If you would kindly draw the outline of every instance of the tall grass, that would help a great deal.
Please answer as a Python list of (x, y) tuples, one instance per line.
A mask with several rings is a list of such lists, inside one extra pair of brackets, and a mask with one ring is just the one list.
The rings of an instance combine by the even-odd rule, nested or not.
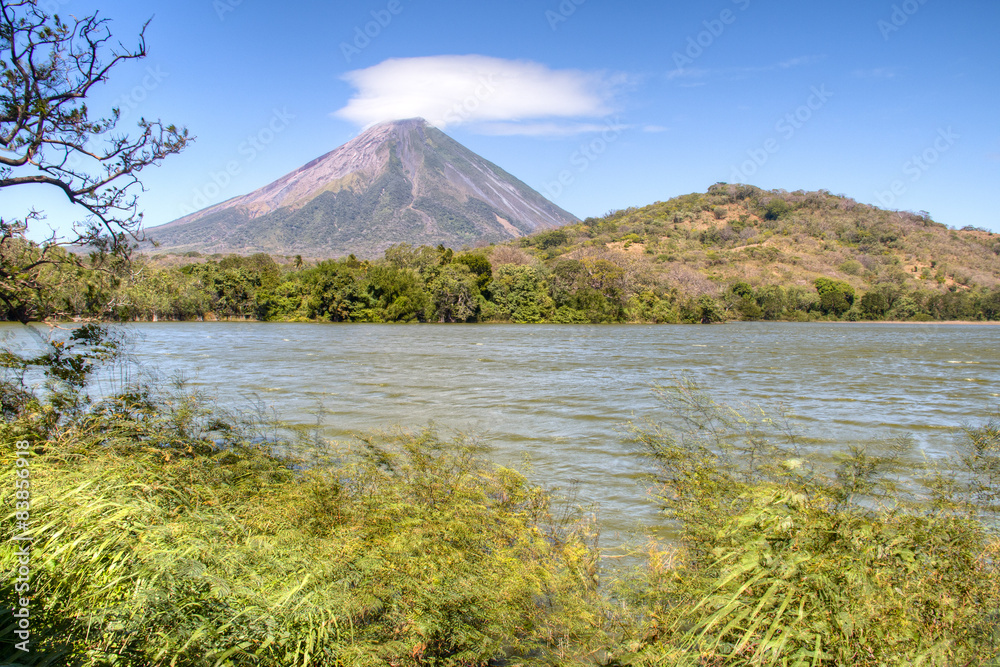
[[(0, 657), (14, 664), (143, 667), (518, 665), (1000, 665), (1000, 549), (996, 519), (1000, 495), (1000, 420), (967, 430), (953, 467), (929, 467), (899, 482), (906, 442), (889, 443), (879, 453), (851, 447), (833, 464), (812, 464), (780, 417), (718, 404), (687, 381), (661, 390), (665, 419), (632, 425), (631, 437), (647, 453), (656, 497), (679, 537), (673, 544), (650, 543), (637, 566), (602, 576), (593, 523), (553, 509), (553, 498), (517, 472), (490, 462), (487, 448), (472, 435), (442, 436), (432, 430), (371, 433), (344, 444), (275, 442), (254, 425), (223, 417), (194, 398), (133, 387), (95, 404), (84, 392), (96, 366), (113, 352), (93, 329), (32, 360), (7, 354), (0, 362), (17, 371), (33, 364), (48, 374), (48, 388), (38, 396), (14, 378), (0, 384), (0, 571)], [(31, 653), (14, 650), (15, 565), (14, 442), (31, 441)]]
[(995, 665), (1000, 659), (1000, 581), (997, 534), (989, 532), (981, 514), (997, 508), (982, 501), (996, 498), (1000, 447), (1000, 422), (969, 431), (962, 471), (929, 470), (920, 488), (908, 490), (896, 480), (901, 464), (899, 446), (879, 454), (852, 447), (835, 466), (807, 466), (789, 435), (767, 416), (718, 405), (691, 383), (681, 382), (662, 393), (675, 420), (637, 425), (632, 432), (657, 465), (656, 494), (669, 518), (677, 522), (683, 539), (673, 550), (655, 550), (645, 570), (631, 588), (633, 602), (648, 614), (647, 634), (630, 656), (631, 664), (820, 665)]
[[(475, 665), (516, 653), (544, 654), (551, 630), (540, 631), (544, 616), (580, 591), (597, 558), (572, 526), (552, 523), (549, 497), (515, 471), (490, 464), (484, 446), (466, 435), (444, 440), (431, 430), (368, 435), (349, 446), (312, 454), (309, 467), (295, 457), (275, 455), (274, 443), (256, 441), (236, 425), (220, 422), (188, 400), (161, 401), (148, 391), (134, 391), (94, 406), (68, 423), (49, 418), (53, 408), (31, 397), (11, 406), (0, 430), (0, 503), (5, 510), (0, 535), (0, 570), (15, 571), (14, 442), (31, 440), (32, 652), (26, 656), (15, 651), (9, 612), (0, 621), (3, 646), (23, 664), (159, 666)], [(4, 577), (0, 589), (3, 601), (14, 600), (13, 577)]]

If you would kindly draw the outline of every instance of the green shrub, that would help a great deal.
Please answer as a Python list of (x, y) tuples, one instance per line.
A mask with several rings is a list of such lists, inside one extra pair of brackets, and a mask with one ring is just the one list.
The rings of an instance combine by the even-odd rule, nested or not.
[(854, 288), (845, 282), (826, 278), (820, 278), (813, 281), (820, 299), (820, 306), (824, 313), (836, 316), (840, 316), (849, 311), (854, 303), (855, 295)]
[(782, 287), (775, 285), (766, 285), (759, 288), (756, 295), (757, 301), (761, 308), (763, 318), (767, 320), (775, 320), (782, 316), (782, 313), (787, 304), (787, 300), (785, 291)]
[(591, 320), (586, 313), (568, 306), (560, 306), (554, 313), (551, 319), (552, 323), (563, 324), (589, 324)]
[(756, 299), (750, 296), (743, 296), (736, 305), (737, 310), (741, 313), (742, 319), (752, 321), (759, 320), (764, 318), (764, 311), (759, 305)]
[(886, 294), (880, 290), (873, 290), (863, 295), (860, 304), (861, 311), (866, 318), (874, 320), (878, 320), (883, 318), (890, 308), (889, 300)]
[(774, 196), (760, 212), (760, 216), (765, 220), (774, 221), (784, 218), (791, 210), (790, 205), (783, 199)]
[(680, 315), (682, 321), (686, 323), (694, 323), (709, 324), (723, 322), (726, 318), (726, 312), (723, 306), (709, 295), (704, 295), (695, 299), (693, 298), (688, 300), (682, 305)]
[(853, 276), (860, 275), (864, 268), (861, 263), (855, 260), (847, 260), (838, 267), (840, 271)]
[(502, 319), (506, 319), (516, 323), (537, 323), (549, 316), (554, 309), (554, 304), (548, 293), (548, 286), (534, 267), (503, 264), (494, 273), (490, 288), (498, 313)]
[[(16, 571), (20, 534), (31, 537), (31, 655), (18, 653), (9, 614), (16, 598), (12, 576), (0, 581), (4, 620), (0, 627), (0, 659), (18, 657), (18, 664), (159, 667), (406, 665), (481, 665), (515, 655), (550, 651), (581, 624), (547, 620), (564, 605), (579, 609), (594, 587), (598, 563), (588, 525), (553, 521), (549, 497), (517, 472), (489, 463), (484, 446), (467, 435), (444, 440), (431, 430), (369, 435), (342, 447), (261, 440), (259, 429), (222, 419), (192, 398), (159, 396), (137, 388), (82, 410), (74, 403), (43, 401), (4, 381), (4, 420), (0, 426), (0, 505), (5, 509), (0, 534), (0, 570)], [(30, 441), (30, 525), (26, 532), (14, 524), (16, 442)], [(62, 358), (48, 362), (62, 368)]]
[(557, 229), (540, 233), (523, 239), (524, 245), (533, 245), (538, 248), (544, 250), (553, 248), (564, 245), (569, 241), (569, 237), (566, 231), (562, 229)]
[(662, 298), (651, 291), (647, 290), (632, 297), (629, 301), (627, 311), (629, 320), (636, 322), (651, 322), (659, 324), (666, 323), (676, 324), (680, 322), (680, 314), (670, 299)]
[(459, 255), (454, 261), (464, 264), (469, 268), (471, 272), (477, 276), (477, 286), (481, 291), (486, 289), (492, 279), (492, 267), (488, 259), (485, 255), (473, 253)]
[(682, 535), (679, 548), (652, 550), (646, 573), (628, 589), (648, 620), (646, 633), (628, 653), (628, 664), (718, 665), (779, 665), (994, 664), (1000, 657), (1000, 595), (996, 533), (988, 533), (979, 512), (994, 513), (1000, 485), (997, 423), (969, 433), (969, 453), (960, 461), (962, 477), (946, 472), (930, 475), (918, 500), (895, 483), (905, 443), (889, 446), (880, 454), (852, 447), (833, 468), (810, 465), (781, 421), (754, 410), (740, 410), (716, 404), (689, 382), (661, 391), (674, 419), (634, 427), (634, 436), (656, 463), (657, 498)]
[[(577, 568), (593, 568), (586, 548), (571, 537), (556, 543), (547, 538), (548, 497), (515, 472), (488, 464), (473, 440), (443, 441), (432, 432), (366, 438), (350, 451), (338, 453), (339, 462), (295, 474), (291, 463), (245, 443), (214, 451), (208, 442), (149, 442), (157, 429), (118, 418), (93, 420), (90, 430), (68, 430), (54, 442), (36, 443), (32, 462), (33, 646), (40, 655), (66, 653), (65, 664), (110, 665), (268, 665), (485, 664), (533, 638), (560, 577), (560, 564), (573, 557)], [(12, 431), (8, 425), (1, 437), (0, 503), (13, 508)], [(16, 560), (11, 521), (4, 521), (0, 565), (9, 572)], [(8, 578), (2, 585), (7, 600), (13, 584)]]
[(754, 288), (749, 284), (742, 281), (738, 281), (729, 288), (731, 293), (740, 297), (754, 297)]
[(909, 295), (904, 295), (895, 301), (891, 310), (887, 313), (886, 318), (890, 320), (899, 321), (905, 321), (913, 319), (922, 314), (921, 306)]

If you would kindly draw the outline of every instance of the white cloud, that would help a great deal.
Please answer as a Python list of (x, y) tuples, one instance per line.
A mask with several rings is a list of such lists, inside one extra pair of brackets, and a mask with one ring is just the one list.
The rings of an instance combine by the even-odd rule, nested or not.
[[(759, 66), (742, 66), (712, 69), (702, 68), (679, 68), (668, 72), (666, 76), (667, 80), (672, 81), (678, 79), (705, 79), (716, 76), (739, 79), (745, 78), (752, 75), (783, 70), (787, 70), (802, 66), (807, 66), (822, 60), (822, 56), (802, 56), (775, 63)], [(681, 83), (681, 87), (692, 87), (700, 84), (686, 83)]]
[(888, 79), (894, 78), (900, 70), (894, 67), (883, 67), (881, 68), (877, 68), (865, 70), (854, 70), (854, 77), (863, 78)]
[(611, 113), (611, 99), (616, 89), (625, 83), (623, 77), (576, 70), (554, 70), (542, 64), (526, 61), (515, 61), (477, 55), (390, 59), (372, 67), (347, 73), (343, 78), (358, 89), (345, 107), (335, 112), (336, 116), (365, 127), (385, 121), (422, 117), (440, 128), (464, 124), (482, 124), (487, 131), (492, 123), (494, 133), (517, 134), (573, 134), (586, 130), (572, 129), (581, 123), (555, 122), (561, 119), (599, 119)]
[(700, 68), (678, 68), (667, 73), (667, 79), (672, 80), (680, 78), (700, 78), (708, 76), (711, 74), (711, 70)]
[(778, 63), (772, 67), (761, 68), (765, 71), (769, 69), (788, 69), (802, 65), (808, 65), (819, 61), (821, 58), (817, 56), (803, 56), (789, 59)]
[(487, 123), (479, 125), (477, 129), (484, 134), (503, 136), (515, 135), (532, 136), (570, 136), (591, 133), (598, 133), (607, 131), (618, 132), (630, 129), (629, 125), (622, 125), (616, 122), (600, 123), (559, 123), (549, 122), (547, 123)]

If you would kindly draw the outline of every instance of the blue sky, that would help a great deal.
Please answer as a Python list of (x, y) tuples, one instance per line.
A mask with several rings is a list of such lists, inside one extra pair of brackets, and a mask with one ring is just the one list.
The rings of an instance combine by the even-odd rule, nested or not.
[[(166, 223), (191, 210), (249, 192), (350, 140), (366, 124), (396, 116), (424, 115), (460, 141), (581, 218), (703, 190), (717, 181), (745, 182), (769, 189), (824, 189), (888, 208), (929, 212), (941, 223), (1000, 229), (1000, 58), (1000, 4), (994, 0), (843, 0), (839, 2), (720, 0), (709, 2), (550, 0), (501, 2), (402, 0), (266, 3), (259, 0), (175, 0), (167, 2), (39, 0), (64, 15), (84, 15), (96, 9), (112, 20), (114, 34), (128, 46), (145, 20), (154, 17), (147, 34), (149, 58), (120, 67), (89, 103), (92, 113), (118, 103), (125, 114), (123, 130), (145, 115), (186, 126), (198, 139), (187, 151), (144, 173), (146, 226)], [(49, 212), (48, 223), (59, 229), (72, 213), (39, 187), (30, 196)], [(25, 193), (2, 193), (6, 213), (26, 204)]]

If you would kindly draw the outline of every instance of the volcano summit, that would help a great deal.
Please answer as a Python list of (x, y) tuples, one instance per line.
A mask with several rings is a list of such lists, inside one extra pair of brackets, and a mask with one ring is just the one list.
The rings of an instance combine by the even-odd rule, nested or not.
[(147, 231), (147, 236), (158, 245), (157, 251), (183, 252), (300, 254), (314, 259), (354, 254), (360, 258), (380, 257), (385, 249), (398, 242), (459, 247), (503, 241), (542, 230), (574, 223), (578, 220), (505, 171), (477, 155), (420, 118), (374, 125), (346, 144), (266, 186)]

